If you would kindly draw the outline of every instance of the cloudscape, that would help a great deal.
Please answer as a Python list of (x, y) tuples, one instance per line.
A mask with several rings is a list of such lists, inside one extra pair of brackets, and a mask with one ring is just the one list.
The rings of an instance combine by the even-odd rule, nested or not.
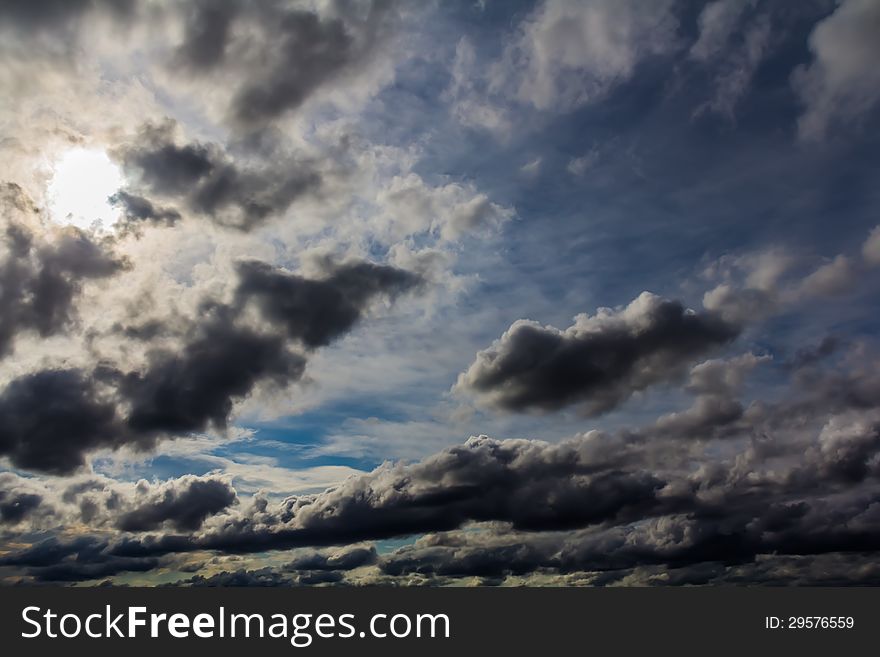
[(3, 0), (0, 7), (0, 579), (3, 585), (478, 585), (879, 585), (880, 568), (880, 1), (654, 0), (400, 2), (393, 0)]

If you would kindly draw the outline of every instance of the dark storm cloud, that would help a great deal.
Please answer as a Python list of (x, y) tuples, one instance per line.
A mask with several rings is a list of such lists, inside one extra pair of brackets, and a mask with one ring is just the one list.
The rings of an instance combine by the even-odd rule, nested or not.
[(406, 270), (364, 262), (351, 263), (333, 266), (328, 276), (319, 280), (310, 280), (257, 261), (242, 261), (237, 268), (239, 282), (236, 294), (238, 303), (254, 302), (266, 319), (283, 327), (289, 337), (300, 341), (310, 348), (325, 346), (349, 330), (360, 319), (368, 305), (375, 297), (382, 296), (392, 299), (417, 286), (422, 282), (420, 277)]
[(111, 556), (105, 553), (106, 544), (103, 540), (90, 536), (83, 536), (65, 543), (52, 538), (41, 541), (27, 549), (13, 555), (0, 556), (0, 566), (13, 566), (21, 568), (26, 575), (38, 582), (73, 582), (104, 578), (124, 572), (148, 572), (160, 566), (160, 560), (156, 558), (132, 558)]
[[(676, 583), (705, 583), (716, 578), (722, 581), (730, 569), (756, 567), (768, 556), (811, 557), (834, 555), (845, 562), (854, 553), (867, 553), (880, 547), (880, 536), (875, 521), (878, 493), (843, 500), (823, 499), (785, 503), (754, 499), (747, 506), (733, 498), (729, 508), (660, 517), (633, 524), (574, 532), (543, 534), (512, 534), (503, 526), (475, 532), (456, 532), (426, 537), (379, 559), (384, 573), (398, 577), (414, 574), (441, 577), (500, 577), (544, 574), (591, 573), (593, 585), (618, 581), (635, 569), (660, 568), (660, 572), (675, 571)], [(854, 571), (847, 579), (856, 583), (862, 578)], [(874, 572), (867, 581), (877, 579)]]
[[(386, 465), (319, 494), (294, 497), (275, 504), (263, 502), (227, 510), (199, 532), (102, 539), (85, 544), (52, 542), (9, 555), (0, 564), (28, 566), (39, 577), (40, 564), (53, 557), (76, 554), (80, 566), (117, 568), (188, 552), (252, 553), (309, 546), (341, 545), (396, 536), (429, 534), (411, 546), (378, 558), (370, 547), (295, 556), (285, 568), (300, 583), (343, 579), (343, 571), (377, 564), (385, 576), (433, 578), (481, 577), (501, 581), (506, 577), (557, 576), (585, 573), (598, 584), (655, 576), (656, 569), (671, 570), (680, 583), (742, 578), (749, 568), (758, 568), (765, 557), (814, 557), (880, 550), (879, 404), (864, 406), (880, 377), (868, 366), (798, 383), (797, 398), (749, 405), (734, 425), (744, 447), (725, 458), (723, 449), (708, 462), (694, 440), (665, 440), (655, 425), (615, 434), (593, 432), (562, 443), (477, 438), (412, 464)], [(706, 361), (693, 369), (688, 387), (699, 396), (723, 397), (738, 392), (743, 372), (760, 359), (749, 354), (726, 361)], [(832, 385), (842, 390), (840, 396), (823, 403), (814, 396)]]
[(637, 518), (656, 509), (673, 507), (678, 501), (673, 497), (665, 501), (658, 496), (665, 482), (645, 472), (610, 471), (590, 474), (593, 466), (581, 458), (576, 443), (554, 446), (526, 441), (497, 441), (483, 437), (471, 439), (466, 445), (450, 448), (419, 463), (380, 468), (367, 475), (350, 478), (336, 488), (320, 494), (290, 498), (278, 507), (232, 519), (200, 536), (164, 536), (125, 541), (115, 546), (112, 553), (122, 556), (153, 556), (170, 552), (204, 549), (239, 553), (322, 545), (339, 545), (366, 540), (453, 529), (471, 521), (506, 521), (519, 530), (546, 530), (572, 528), (626, 518)]
[[(146, 193), (182, 203), (190, 210), (209, 217), (219, 224), (247, 231), (269, 218), (284, 212), (297, 198), (320, 188), (321, 176), (310, 163), (288, 159), (267, 164), (242, 165), (234, 161), (217, 145), (200, 143), (178, 144), (175, 137), (176, 125), (171, 120), (160, 124), (149, 124), (143, 127), (134, 141), (116, 150), (126, 171), (135, 177), (137, 187)], [(157, 209), (153, 202), (140, 194), (125, 190), (115, 197), (136, 219), (162, 219), (167, 223), (174, 223), (176, 210), (165, 208)]]
[(234, 489), (226, 482), (215, 479), (200, 479), (193, 477), (186, 477), (181, 480), (176, 481), (174, 486), (168, 486), (157, 496), (145, 501), (135, 508), (122, 514), (117, 521), (117, 527), (124, 531), (140, 532), (154, 530), (166, 522), (179, 531), (192, 531), (198, 529), (207, 518), (224, 510), (237, 501)]
[(226, 307), (205, 308), (206, 317), (190, 339), (177, 351), (157, 350), (152, 353), (144, 371), (125, 374), (119, 383), (120, 392), (131, 406), (126, 425), (136, 433), (166, 432), (179, 433), (204, 430), (210, 426), (225, 430), (234, 400), (246, 397), (258, 382), (267, 381), (282, 385), (300, 378), (305, 368), (305, 358), (288, 350), (283, 336), (263, 333), (236, 324), (234, 314)]
[[(353, 477), (325, 493), (291, 498), (278, 505), (257, 505), (242, 515), (229, 516), (197, 535), (158, 535), (107, 543), (106, 555), (129, 558), (152, 558), (170, 553), (211, 550), (228, 553), (250, 553), (456, 530), (472, 523), (501, 523), (501, 535), (488, 544), (453, 546), (431, 543), (425, 553), (404, 550), (379, 562), (388, 574), (431, 573), (435, 575), (497, 577), (551, 569), (560, 573), (619, 570), (650, 565), (680, 567), (709, 562), (729, 564), (748, 563), (763, 554), (805, 555), (876, 549), (880, 544), (875, 515), (880, 505), (879, 424), (857, 395), (847, 394), (825, 406), (810, 397), (833, 381), (842, 389), (872, 390), (877, 377), (869, 372), (849, 372), (849, 381), (829, 374), (827, 383), (811, 382), (804, 398), (749, 406), (735, 425), (735, 434), (746, 439), (746, 449), (727, 460), (703, 461), (691, 441), (662, 441), (656, 427), (610, 435), (594, 432), (557, 445), (525, 440), (500, 441), (482, 437), (409, 465), (384, 466), (369, 474)], [(693, 370), (690, 387), (700, 395), (720, 396), (737, 391), (742, 370), (756, 359), (748, 355), (726, 362), (710, 361)], [(293, 560), (290, 569), (345, 569), (343, 562), (307, 555)], [(700, 468), (681, 467), (688, 462), (700, 463)]]
[(14, 524), (22, 520), (33, 511), (39, 507), (42, 502), (42, 497), (38, 495), (25, 493), (9, 494), (4, 491), (0, 491), (0, 519), (3, 523)]
[(236, 75), (229, 82), (234, 88), (229, 115), (234, 124), (247, 129), (259, 128), (297, 108), (327, 84), (362, 72), (380, 48), (394, 19), (393, 2), (381, 0), (357, 4), (345, 2), (329, 5), (324, 13), (272, 0), (263, 2), (227, 0), (223, 2), (200, 2), (189, 7), (186, 13), (184, 36), (173, 57), (174, 66), (192, 75)]
[(555, 565), (550, 556), (539, 545), (533, 545), (527, 539), (506, 545), (485, 544), (476, 549), (462, 546), (431, 545), (429, 540), (414, 546), (406, 546), (383, 558), (380, 562), (380, 568), (383, 573), (397, 577), (412, 574), (428, 575), (438, 577), (502, 577), (529, 574), (541, 568), (548, 568)]
[(591, 416), (613, 409), (637, 391), (679, 377), (685, 368), (707, 353), (728, 343), (738, 336), (741, 328), (711, 313), (689, 311), (679, 303), (644, 293), (623, 310), (603, 310), (595, 316), (578, 316), (574, 325), (564, 331), (523, 320), (514, 323), (506, 333), (487, 350), (479, 352), (475, 361), (458, 379), (456, 390), (473, 394), (491, 406), (508, 411), (552, 411), (576, 404)]
[(14, 217), (21, 214), (36, 216), (36, 209), (18, 185), (6, 182), (0, 190), (0, 207), (2, 207), (7, 253), (0, 262), (0, 358), (10, 352), (17, 334), (29, 331), (45, 337), (59, 333), (72, 325), (76, 318), (75, 303), (85, 281), (111, 277), (126, 267), (125, 261), (116, 257), (84, 233), (70, 226), (56, 234), (53, 239), (38, 236), (24, 223), (18, 223)]
[[(235, 402), (249, 396), (258, 384), (284, 386), (301, 378), (307, 362), (304, 356), (291, 350), (292, 338), (311, 348), (328, 344), (352, 328), (375, 297), (395, 297), (421, 281), (415, 274), (391, 267), (358, 262), (332, 266), (326, 279), (309, 280), (252, 260), (241, 268), (235, 303), (229, 306), (205, 300), (197, 318), (190, 319), (179, 346), (152, 349), (142, 369), (125, 372), (108, 365), (97, 366), (92, 372), (74, 369), (44, 370), (13, 379), (0, 394), (0, 455), (7, 455), (17, 467), (59, 474), (69, 474), (84, 464), (86, 454), (92, 450), (130, 445), (138, 449), (152, 448), (158, 439), (209, 429), (225, 430)], [(61, 262), (83, 255), (78, 271), (102, 271), (90, 257), (92, 251), (61, 246), (51, 257)], [(248, 325), (241, 318), (243, 307), (252, 299), (269, 323), (259, 329)]]
[(128, 442), (136, 443), (144, 439), (129, 435), (118, 419), (115, 402), (100, 391), (100, 383), (94, 375), (73, 369), (63, 370), (45, 370), (15, 379), (0, 393), (0, 455), (8, 456), (14, 466), (56, 474), (69, 474), (84, 464), (84, 452), (102, 447), (115, 447)]

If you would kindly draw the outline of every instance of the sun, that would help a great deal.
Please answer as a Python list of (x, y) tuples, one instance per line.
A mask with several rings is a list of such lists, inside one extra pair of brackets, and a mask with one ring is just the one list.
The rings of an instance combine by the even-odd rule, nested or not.
[(120, 211), (110, 203), (109, 198), (123, 186), (124, 180), (119, 167), (111, 161), (106, 152), (96, 149), (76, 148), (64, 152), (53, 165), (53, 172), (47, 190), (48, 207), (53, 220), (60, 224), (71, 225), (86, 229), (96, 225), (106, 228), (111, 227), (120, 217)]

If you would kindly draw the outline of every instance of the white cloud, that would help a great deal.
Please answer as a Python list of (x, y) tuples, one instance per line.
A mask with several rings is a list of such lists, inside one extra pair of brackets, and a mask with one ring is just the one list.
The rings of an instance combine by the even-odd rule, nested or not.
[(567, 110), (596, 100), (618, 83), (630, 78), (638, 63), (649, 56), (666, 53), (674, 47), (678, 23), (672, 11), (673, 3), (669, 0), (658, 0), (648, 3), (631, 0), (592, 0), (588, 2), (569, 0), (557, 2), (545, 2), (523, 22), (518, 35), (505, 51), (503, 58), (493, 69), (492, 90), (509, 92), (512, 96), (541, 110)]
[(798, 121), (798, 130), (801, 138), (809, 140), (822, 139), (830, 124), (836, 121), (858, 119), (871, 109), (880, 99), (880, 34), (880, 4), (874, 0), (846, 0), (827, 18), (817, 24), (809, 39), (809, 46), (814, 55), (814, 60), (809, 66), (796, 69), (792, 82), (806, 109)]
[(717, 55), (723, 51), (728, 40), (736, 28), (743, 14), (748, 7), (755, 4), (755, 0), (717, 0), (706, 5), (701, 12), (698, 19), (699, 31), (699, 37), (690, 50), (690, 56), (695, 59), (705, 61)]
[(594, 167), (598, 161), (599, 157), (599, 151), (595, 148), (581, 156), (573, 158), (569, 161), (566, 168), (569, 173), (574, 176), (581, 176)]
[(520, 173), (529, 178), (537, 176), (540, 172), (542, 164), (542, 157), (539, 156), (520, 167)]
[(880, 265), (880, 226), (876, 226), (870, 233), (862, 248), (862, 255), (864, 259), (869, 265), (874, 266)]

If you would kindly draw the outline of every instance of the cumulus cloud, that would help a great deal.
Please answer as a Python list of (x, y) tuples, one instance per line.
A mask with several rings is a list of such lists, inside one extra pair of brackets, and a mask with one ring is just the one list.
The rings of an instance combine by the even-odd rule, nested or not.
[[(722, 279), (720, 283), (703, 295), (703, 304), (706, 309), (717, 313), (729, 321), (745, 324), (758, 322), (768, 317), (788, 311), (810, 300), (835, 298), (856, 290), (865, 277), (866, 268), (859, 259), (845, 254), (839, 254), (816, 265), (807, 258), (782, 249), (768, 249), (759, 252), (723, 257), (708, 267), (704, 274), (711, 279)], [(866, 264), (870, 265), (869, 253), (871, 241), (870, 236), (861, 249)]]
[(156, 529), (166, 522), (178, 531), (197, 530), (206, 518), (221, 512), (236, 501), (236, 493), (228, 483), (217, 479), (201, 479), (190, 476), (167, 483), (163, 486), (151, 488), (145, 481), (138, 485), (143, 492), (143, 499), (139, 501), (138, 506), (120, 515), (116, 523), (120, 530), (132, 532), (142, 532)]
[[(663, 134), (674, 85), (640, 84), (637, 75), (670, 64), (673, 84), (709, 81), (701, 110), (732, 117), (777, 40), (800, 38), (814, 12), (826, 11), (809, 40), (812, 59), (791, 78), (803, 106), (801, 136), (818, 139), (837, 122), (860, 120), (875, 107), (871, 3), (861, 0), (781, 12), (750, 0), (716, 0), (690, 11), (677, 2), (539, 2), (507, 16), (507, 33), (490, 11), (449, 42), (451, 21), (391, 0), (311, 2), (241, 0), (133, 3), (128, 0), (36, 0), (0, 3), (0, 79), (9, 91), (0, 142), (11, 181), (0, 189), (0, 358), (0, 583), (173, 582), (178, 585), (538, 584), (879, 583), (876, 552), (880, 544), (880, 372), (868, 341), (853, 335), (850, 311), (820, 343), (828, 327), (799, 322), (808, 344), (788, 340), (784, 321), (757, 325), (793, 309), (828, 308), (868, 281), (880, 259), (877, 228), (853, 255), (765, 248), (713, 262), (702, 309), (645, 293), (626, 306), (580, 316), (562, 330), (527, 320), (492, 327), (485, 294), (504, 285), (516, 307), (528, 307), (531, 287), (548, 283), (532, 266), (547, 260), (541, 236), (585, 200), (591, 212), (589, 241), (571, 221), (559, 235), (574, 245), (618, 244), (606, 214), (619, 190), (598, 164), (626, 139), (590, 133), (638, 127), (630, 146), (646, 156), (677, 134)], [(110, 197), (123, 217), (115, 225), (76, 231), (38, 207), (56, 157), (73, 146), (104, 151), (124, 171), (125, 185)], [(288, 443), (287, 424), (252, 431), (235, 423), (313, 408), (329, 398), (339, 403), (302, 419), (323, 441), (310, 446)], [(466, 359), (489, 340), (459, 379), (454, 392), (491, 409), (524, 413), (576, 409), (553, 419), (473, 412), (449, 400), (428, 408), (423, 402), (447, 389)], [(454, 121), (502, 137), (503, 145), (468, 132), (483, 153), (471, 160), (437, 113), (420, 114), (436, 101), (445, 102)], [(582, 417), (611, 411), (648, 388), (657, 390), (637, 412), (592, 426)], [(362, 472), (336, 459), (366, 456), (414, 458)], [(205, 474), (147, 481), (166, 466)], [(663, 182), (647, 163), (638, 195)], [(630, 103), (663, 102), (662, 110), (637, 117)], [(504, 228), (523, 242), (482, 244)], [(511, 187), (518, 168), (534, 189)], [(699, 30), (685, 43), (679, 20)], [(740, 129), (777, 129), (761, 119)], [(484, 181), (511, 200), (496, 203)], [(508, 204), (522, 198), (523, 222)], [(582, 110), (557, 125), (551, 115)], [(772, 84), (784, 56), (761, 82)], [(494, 433), (454, 444), (475, 430)], [(674, 253), (695, 253), (686, 239)]]
[[(302, 377), (307, 358), (291, 349), (291, 338), (310, 348), (325, 346), (351, 329), (378, 295), (393, 298), (419, 284), (420, 277), (405, 270), (363, 262), (327, 263), (329, 274), (325, 280), (309, 280), (256, 261), (241, 264), (237, 291), (232, 306), (206, 298), (199, 309), (199, 316), (188, 321), (182, 340), (172, 348), (157, 346), (149, 350), (144, 366), (127, 372), (106, 363), (91, 370), (72, 369), (41, 370), (12, 380), (0, 394), (0, 451), (20, 467), (59, 474), (71, 473), (83, 465), (88, 451), (130, 445), (140, 449), (151, 449), (159, 438), (210, 429), (225, 430), (235, 402), (246, 398), (259, 383), (282, 387)], [(255, 303), (267, 325), (261, 328), (247, 325), (245, 310), (249, 303)]]
[(876, 37), (880, 24), (880, 6), (872, 0), (844, 0), (829, 17), (817, 24), (809, 38), (809, 46), (814, 58), (810, 64), (795, 71), (792, 81), (805, 109), (798, 121), (798, 131), (801, 138), (810, 140), (821, 139), (833, 122), (858, 120), (874, 107), (880, 97), (880, 72), (875, 64), (880, 56), (880, 44)]
[[(180, 500), (193, 485), (186, 479), (116, 493), (114, 519), (140, 515), (153, 532), (121, 537), (51, 538), (0, 557), (0, 567), (18, 567), (41, 581), (99, 578), (118, 572), (143, 572), (201, 550), (241, 555), (426, 533), (411, 546), (380, 556), (369, 545), (298, 553), (278, 573), (279, 581), (314, 584), (416, 576), (438, 583), (463, 577), (522, 578), (528, 579), (578, 573), (595, 584), (664, 573), (679, 582), (746, 577), (748, 568), (760, 568), (766, 558), (834, 559), (837, 554), (876, 550), (880, 437), (877, 398), (880, 383), (872, 360), (857, 368), (846, 364), (806, 376), (794, 370), (792, 395), (775, 402), (756, 401), (743, 408), (734, 424), (721, 416), (696, 433), (660, 431), (662, 422), (612, 433), (594, 431), (557, 444), (531, 440), (496, 440), (482, 436), (411, 464), (387, 464), (324, 492), (271, 502), (257, 495), (249, 504), (234, 505), (219, 482), (207, 515), (179, 518)], [(747, 354), (730, 359), (705, 361), (692, 368), (688, 388), (699, 398), (735, 401), (750, 370), (768, 359)], [(8, 496), (38, 495), (56, 506), (82, 499), (111, 499), (100, 483), (85, 481), (58, 495), (22, 482), (1, 482)], [(239, 571), (199, 574), (183, 583), (221, 583)], [(721, 448), (716, 439), (728, 440), (729, 451)]]
[(595, 415), (615, 408), (635, 392), (656, 384), (674, 380), (688, 365), (701, 356), (732, 341), (739, 333), (739, 327), (711, 313), (698, 313), (687, 309), (678, 302), (664, 299), (646, 292), (622, 309), (600, 309), (596, 315), (578, 315), (571, 327), (561, 330), (526, 320), (518, 320), (489, 348), (478, 353), (475, 361), (458, 379), (454, 390), (474, 395), (489, 406), (508, 411), (551, 411), (575, 405), (588, 414)]
[(505, 521), (520, 529), (541, 530), (562, 529), (633, 517), (656, 506), (675, 503), (659, 499), (663, 482), (647, 472), (597, 472), (577, 442), (552, 446), (542, 442), (516, 440), (496, 441), (482, 436), (411, 465), (386, 465), (366, 475), (351, 477), (337, 487), (320, 494), (289, 498), (276, 507), (265, 506), (213, 526), (197, 536), (178, 535), (148, 536), (106, 545), (102, 553), (122, 557), (146, 557), (198, 550), (214, 550), (243, 553), (321, 545), (342, 545), (359, 541), (458, 528), (469, 521)]

